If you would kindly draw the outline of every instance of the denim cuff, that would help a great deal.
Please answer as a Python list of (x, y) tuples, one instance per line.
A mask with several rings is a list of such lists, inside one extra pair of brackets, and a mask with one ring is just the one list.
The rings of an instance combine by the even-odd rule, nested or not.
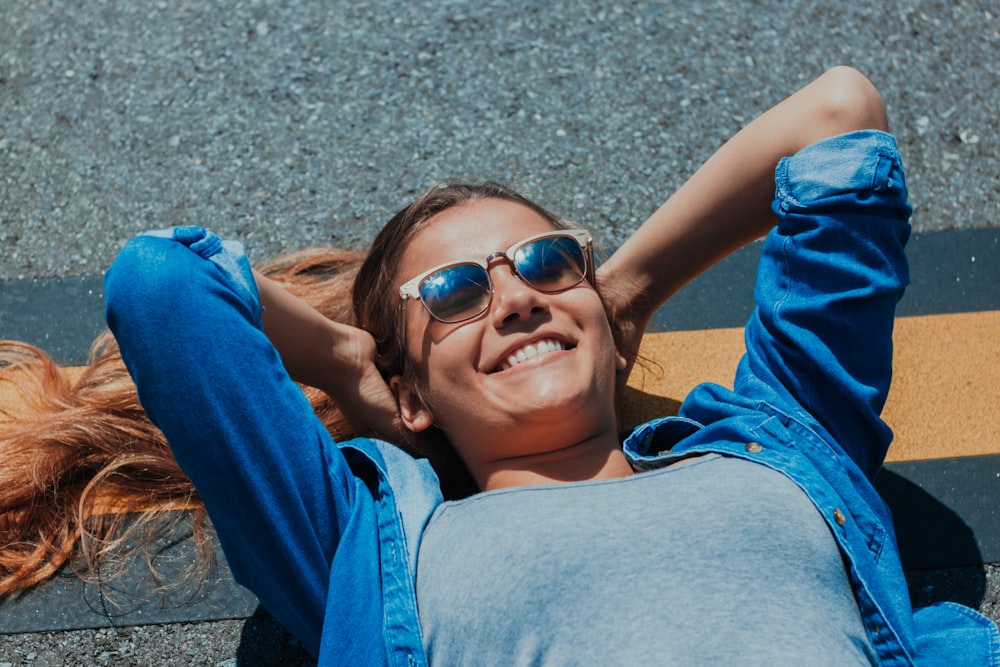
[(890, 133), (874, 130), (861, 130), (821, 140), (780, 161), (776, 169), (776, 204), (786, 211), (836, 197), (843, 194), (864, 192), (883, 193), (905, 204), (907, 197), (904, 172), (895, 139)]
[(209, 229), (201, 226), (190, 225), (145, 232), (143, 236), (166, 238), (182, 244), (202, 258), (215, 264), (229, 280), (237, 296), (250, 307), (250, 312), (256, 313), (255, 324), (260, 328), (260, 314), (262, 310), (259, 293), (252, 269), (243, 245), (238, 242), (224, 239)]

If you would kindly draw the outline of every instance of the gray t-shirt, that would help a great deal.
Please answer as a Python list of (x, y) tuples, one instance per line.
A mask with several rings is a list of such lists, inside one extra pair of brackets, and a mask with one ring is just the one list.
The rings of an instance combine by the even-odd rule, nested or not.
[(784, 476), (756, 463), (710, 454), (682, 464), (621, 479), (501, 490), (442, 505), (434, 514), (423, 537), (418, 560), (417, 595), (423, 635), (432, 665), (767, 665), (850, 665), (875, 663), (838, 547), (827, 525), (802, 491)]

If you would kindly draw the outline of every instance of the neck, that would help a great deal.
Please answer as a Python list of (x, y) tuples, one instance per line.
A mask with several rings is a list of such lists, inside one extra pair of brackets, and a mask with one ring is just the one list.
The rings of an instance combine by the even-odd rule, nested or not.
[(633, 471), (616, 438), (585, 441), (563, 448), (538, 454), (500, 459), (483, 465), (473, 472), (482, 490), (486, 491), (505, 488), (617, 478), (632, 475)]

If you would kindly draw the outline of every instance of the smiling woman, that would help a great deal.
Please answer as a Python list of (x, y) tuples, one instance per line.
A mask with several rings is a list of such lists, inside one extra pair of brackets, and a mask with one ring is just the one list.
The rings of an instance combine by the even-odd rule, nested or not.
[[(761, 116), (725, 144), (599, 269), (592, 266), (589, 237), (516, 193), (495, 184), (438, 186), (397, 214), (377, 236), (353, 284), (354, 319), (332, 320), (251, 268), (241, 246), (198, 226), (152, 232), (130, 241), (106, 276), (107, 316), (145, 412), (162, 433), (209, 511), (233, 574), (325, 664), (730, 664), (909, 664), (942, 660), (999, 665), (1000, 634), (990, 621), (955, 604), (912, 610), (887, 509), (871, 486), (892, 436), (879, 415), (889, 389), (894, 309), (909, 279), (905, 254), (910, 212), (902, 164), (876, 88), (854, 69), (835, 68)], [(619, 439), (614, 404), (652, 312), (691, 278), (734, 249), (765, 233), (756, 288), (757, 307), (746, 326), (746, 348), (732, 390), (708, 383), (695, 388), (675, 415), (655, 419)], [(295, 381), (330, 396), (357, 437), (335, 440)], [(650, 633), (649, 619), (668, 619)]]
[[(489, 288), (485, 302), (458, 322), (440, 322), (424, 298), (424, 308), (405, 308), (401, 324), (406, 342), (401, 373), (390, 382), (399, 400), (401, 418), (409, 431), (420, 432), (434, 425), (445, 433), (482, 490), (549, 481), (579, 479), (625, 474), (630, 471), (619, 446), (614, 411), (614, 390), (617, 355), (605, 309), (590, 283), (584, 281), (587, 255), (578, 251), (570, 260), (567, 280), (543, 286), (528, 278), (546, 268), (530, 266), (528, 259), (542, 260), (546, 254), (524, 252), (559, 239), (580, 251), (579, 242), (570, 235), (552, 237), (552, 220), (519, 202), (479, 196), (424, 220), (411, 236), (396, 271), (400, 277), (439, 272), (442, 260), (486, 257), (482, 271)], [(558, 341), (560, 349), (539, 356), (536, 344), (546, 340)], [(533, 352), (530, 362), (509, 365), (509, 358), (526, 357), (528, 348)], [(566, 254), (547, 252), (550, 261), (564, 262)], [(511, 248), (512, 257), (496, 248)], [(564, 268), (557, 270), (557, 277), (566, 277)], [(473, 412), (466, 409), (470, 401), (477, 406)]]

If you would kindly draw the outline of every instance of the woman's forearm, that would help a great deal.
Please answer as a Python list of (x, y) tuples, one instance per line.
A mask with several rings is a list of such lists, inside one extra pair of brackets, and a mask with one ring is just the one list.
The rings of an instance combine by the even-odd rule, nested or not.
[[(601, 268), (601, 280), (607, 284), (619, 316), (629, 320), (636, 333), (631, 339), (636, 348), (642, 331), (655, 309), (693, 278), (726, 255), (765, 233), (776, 222), (770, 207), (774, 192), (774, 170), (779, 159), (823, 138), (859, 129), (886, 129), (887, 125), (883, 103), (875, 87), (860, 73), (844, 66), (831, 70), (751, 122), (708, 159), (682, 187), (661, 206)], [(635, 348), (624, 351), (631, 361)]]
[(298, 382), (321, 389), (332, 397), (357, 435), (374, 435), (397, 442), (403, 442), (407, 439), (398, 418), (398, 408), (395, 399), (374, 363), (376, 348), (374, 340), (367, 332), (352, 326), (330, 320), (302, 300), (288, 292), (275, 282), (255, 272), (261, 303), (265, 310), (262, 317), (265, 333), (278, 352), (289, 375)]
[(297, 382), (321, 389), (334, 397), (338, 392), (338, 384), (352, 381), (351, 374), (360, 368), (360, 350), (352, 349), (354, 329), (350, 326), (329, 320), (303, 300), (291, 294), (272, 280), (255, 271), (254, 275), (264, 312), (260, 319), (264, 324), (264, 332), (278, 351), (289, 375)]

